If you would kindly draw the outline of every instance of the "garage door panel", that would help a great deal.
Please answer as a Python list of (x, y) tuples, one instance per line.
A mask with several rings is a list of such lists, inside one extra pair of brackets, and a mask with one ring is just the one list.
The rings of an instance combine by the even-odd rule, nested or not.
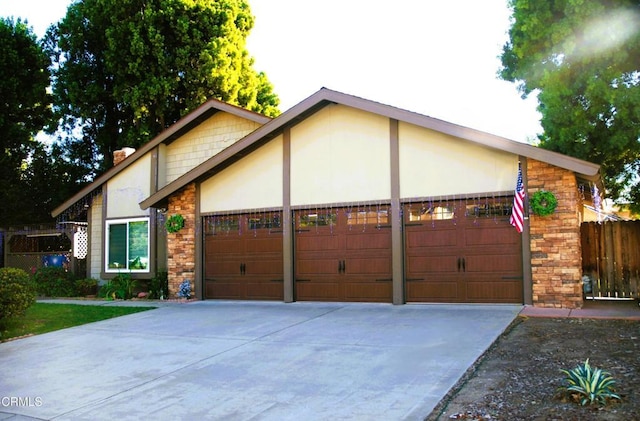
[(417, 226), (412, 227), (407, 229), (407, 245), (409, 249), (424, 248), (430, 248), (453, 247), (457, 246), (458, 239), (456, 234), (456, 230), (455, 226), (444, 228), (436, 229), (430, 226), (422, 225), (419, 231)]
[(519, 237), (512, 234), (513, 227), (509, 225), (508, 227), (502, 227), (498, 226), (489, 228), (476, 228), (472, 227), (465, 229), (465, 246), (500, 246), (511, 245), (515, 247), (519, 247)]
[(316, 259), (301, 259), (297, 260), (296, 265), (297, 270), (296, 271), (299, 275), (299, 277), (307, 277), (313, 275), (326, 275), (337, 276), (339, 271), (340, 263), (338, 259), (330, 258), (328, 259), (318, 258)]
[(273, 280), (269, 282), (263, 282), (257, 283), (247, 282), (246, 287), (247, 292), (246, 294), (249, 299), (264, 300), (282, 299), (283, 295), (283, 285), (281, 280)]
[(379, 250), (386, 252), (391, 248), (391, 238), (387, 231), (383, 231), (382, 233), (373, 231), (375, 232), (369, 234), (365, 232), (361, 234), (356, 234), (350, 233), (346, 238), (346, 249), (350, 251), (356, 251)]
[(232, 282), (228, 281), (224, 282), (212, 281), (208, 281), (206, 284), (206, 297), (213, 297), (221, 299), (243, 299), (245, 295), (245, 290), (244, 285), (240, 282)]
[(247, 259), (248, 263), (244, 263), (244, 276), (261, 275), (275, 279), (279, 279), (282, 278), (283, 272), (283, 264), (281, 259), (274, 259), (272, 260), (266, 259), (262, 260), (248, 260)]
[(435, 302), (456, 302), (460, 301), (459, 297), (460, 295), (458, 283), (456, 280), (443, 281), (436, 281), (421, 280), (417, 281), (410, 281), (406, 283), (407, 291), (407, 296), (412, 298), (412, 301)]
[(382, 276), (391, 272), (391, 265), (392, 263), (390, 258), (366, 259), (360, 259), (354, 258), (345, 260), (345, 272), (349, 275), (366, 275), (379, 274)]
[(299, 300), (328, 301), (339, 301), (340, 295), (340, 285), (334, 282), (312, 282), (296, 282), (296, 295)]
[(453, 219), (445, 220), (436, 220), (437, 214), (420, 213), (412, 212), (410, 205), (405, 208), (406, 219), (405, 246), (406, 300), (418, 302), (489, 302), (522, 303), (523, 295), (521, 236), (509, 223), (505, 206), (513, 199), (497, 198), (486, 198), (472, 204), (465, 201), (458, 201), (448, 208), (454, 209)]
[(522, 280), (501, 280), (480, 279), (466, 283), (468, 302), (488, 302), (509, 303), (522, 301)]
[(357, 283), (352, 283), (344, 284), (345, 290), (345, 296), (347, 301), (364, 302), (387, 302), (389, 297), (392, 293), (392, 287), (391, 282), (379, 282)]
[(458, 258), (455, 256), (411, 256), (407, 257), (408, 267), (407, 273), (448, 273), (457, 270), (458, 264)]
[[(294, 219), (297, 223), (295, 234), (295, 270), (296, 280), (295, 295), (297, 300), (390, 302), (392, 298), (391, 280), (392, 276), (391, 249), (391, 230), (383, 224), (388, 224), (389, 212), (388, 206), (370, 207), (367, 211), (343, 208), (333, 209), (323, 212), (297, 211)], [(318, 220), (320, 225), (309, 229), (301, 224), (309, 220)]]
[(310, 252), (331, 250), (331, 251), (343, 248), (342, 244), (345, 239), (338, 235), (313, 235), (313, 232), (307, 232), (302, 234), (298, 234), (296, 238), (296, 250), (299, 252)]
[(241, 267), (242, 261), (238, 259), (228, 260), (217, 259), (215, 260), (210, 260), (206, 263), (205, 268), (206, 278), (214, 278), (218, 276), (231, 276), (240, 275), (241, 271)]
[(274, 237), (258, 238), (254, 238), (254, 240), (246, 241), (245, 253), (255, 253), (259, 254), (266, 253), (282, 253), (282, 238), (278, 234), (274, 234), (273, 233)]
[(243, 239), (236, 235), (234, 236), (237, 238), (231, 238), (224, 236), (208, 236), (206, 243), (206, 250), (207, 256), (211, 256), (223, 254), (227, 254), (242, 253), (244, 248), (243, 243)]
[[(282, 219), (277, 212), (236, 215), (232, 218), (225, 216), (204, 217), (203, 225), (205, 229), (205, 298), (216, 299), (249, 299), (282, 300), (284, 296), (283, 271), (283, 237), (279, 224)], [(235, 224), (232, 230), (224, 230), (230, 220)]]
[(513, 274), (517, 275), (522, 273), (522, 266), (520, 256), (513, 254), (502, 254), (498, 255), (494, 254), (489, 254), (485, 255), (470, 255), (464, 258), (465, 260), (465, 271), (468, 273), (489, 273), (498, 275), (501, 274)]

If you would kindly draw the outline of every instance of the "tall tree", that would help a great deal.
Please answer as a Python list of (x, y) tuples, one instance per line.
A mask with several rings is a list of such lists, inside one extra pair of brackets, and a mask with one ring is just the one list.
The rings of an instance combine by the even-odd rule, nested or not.
[(47, 123), (51, 115), (51, 98), (47, 91), (49, 84), (49, 72), (50, 60), (26, 22), (3, 17), (0, 21), (0, 44), (2, 48), (0, 55), (0, 117), (0, 226), (29, 222), (24, 216), (30, 209), (30, 205), (38, 198), (31, 197), (29, 192), (23, 188), (23, 171), (27, 163), (27, 159), (38, 144), (33, 138)]
[(63, 20), (48, 31), (49, 52), (55, 60), (53, 86), (57, 113), (68, 134), (67, 145), (80, 144), (79, 151), (96, 151), (80, 159), (89, 171), (99, 172), (112, 165), (112, 152), (124, 146), (138, 147), (211, 97), (271, 116), (277, 115), (279, 101), (266, 77), (252, 69), (253, 61), (245, 49), (246, 39), (253, 25), (253, 17), (245, 0), (80, 0), (70, 6)]
[(636, 210), (640, 209), (640, 1), (634, 0), (509, 0), (513, 13), (509, 40), (503, 48), (501, 78), (518, 83), (523, 97), (537, 91), (544, 132), (540, 137), (540, 146), (549, 149), (601, 164), (609, 196), (631, 202)]

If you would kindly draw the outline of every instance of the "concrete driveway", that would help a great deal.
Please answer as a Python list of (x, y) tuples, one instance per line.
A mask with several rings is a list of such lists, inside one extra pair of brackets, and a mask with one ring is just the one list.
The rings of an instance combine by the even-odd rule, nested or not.
[(202, 301), (186, 304), (166, 304), (154, 310), (0, 344), (0, 419), (93, 420), (185, 419), (216, 420), (418, 420), (424, 418), (470, 366), (511, 322), (523, 307), (507, 305), (403, 305), (301, 302), (292, 304), (261, 302)]

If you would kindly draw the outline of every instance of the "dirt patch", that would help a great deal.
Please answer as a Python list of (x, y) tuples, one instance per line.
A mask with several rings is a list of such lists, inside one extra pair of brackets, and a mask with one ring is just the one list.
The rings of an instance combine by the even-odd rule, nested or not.
[[(478, 361), (467, 372), (453, 389), (426, 419), (430, 421), (458, 419), (465, 420), (575, 420), (585, 421), (634, 420), (640, 417), (640, 321), (617, 320), (534, 318), (519, 317)], [(564, 384), (561, 369), (571, 369), (588, 359), (591, 365), (610, 372), (616, 381), (615, 391), (623, 398), (604, 407), (592, 406), (583, 407), (567, 399), (557, 390)]]

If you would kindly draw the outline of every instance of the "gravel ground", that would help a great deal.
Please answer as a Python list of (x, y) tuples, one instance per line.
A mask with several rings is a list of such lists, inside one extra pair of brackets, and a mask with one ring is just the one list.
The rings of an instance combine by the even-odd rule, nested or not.
[[(640, 322), (623, 320), (532, 318), (519, 317), (512, 324), (484, 355), (472, 366), (461, 380), (426, 419), (430, 421), (455, 419), (464, 420), (574, 420), (578, 421), (640, 420)], [(609, 371), (616, 381), (615, 389), (622, 399), (603, 406), (580, 406), (558, 389), (564, 384), (561, 369), (571, 369), (584, 362), (588, 358), (591, 366)]]

